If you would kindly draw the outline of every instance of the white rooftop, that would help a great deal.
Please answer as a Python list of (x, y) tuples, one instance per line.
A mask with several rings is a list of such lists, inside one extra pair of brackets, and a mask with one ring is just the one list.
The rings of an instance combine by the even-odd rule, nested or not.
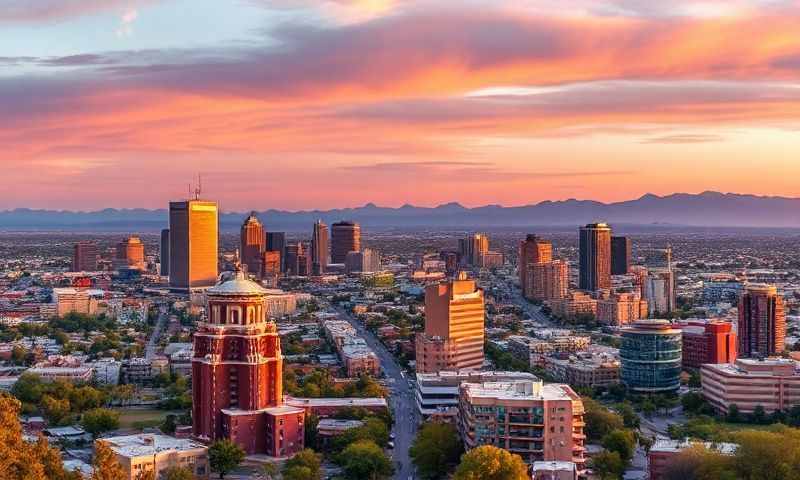
[(562, 384), (546, 384), (541, 381), (521, 381), (503, 382), (462, 383), (461, 388), (467, 390), (467, 394), (472, 397), (477, 397), (516, 400), (571, 400), (572, 398), (567, 392), (564, 387), (570, 388)]
[(187, 439), (180, 439), (166, 435), (148, 434), (133, 435), (112, 437), (102, 439), (102, 441), (107, 443), (114, 452), (125, 457), (137, 457), (147, 455), (153, 455), (169, 451), (186, 451), (198, 449), (205, 449), (207, 447), (197, 442)]

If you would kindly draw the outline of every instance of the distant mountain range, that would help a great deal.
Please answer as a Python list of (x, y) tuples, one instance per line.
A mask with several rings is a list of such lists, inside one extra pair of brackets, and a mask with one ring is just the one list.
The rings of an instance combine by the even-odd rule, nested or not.
[[(362, 207), (341, 209), (290, 212), (277, 210), (258, 211), (258, 215), (268, 228), (292, 231), (308, 229), (317, 218), (329, 223), (344, 219), (358, 221), (366, 227), (380, 228), (399, 227), (509, 227), (577, 225), (600, 220), (612, 223), (643, 225), (663, 224), (680, 226), (739, 227), (800, 227), (800, 198), (773, 197), (713, 192), (705, 192), (700, 194), (686, 194), (680, 193), (664, 196), (648, 194), (634, 200), (610, 203), (586, 200), (545, 201), (534, 205), (507, 207), (496, 205), (468, 208), (456, 203), (450, 203), (431, 208), (406, 205), (399, 208), (380, 207), (370, 203)], [(90, 212), (81, 212), (22, 209), (0, 211), (0, 230), (69, 230), (154, 231), (167, 226), (168, 219), (167, 210), (125, 209), (108, 209)], [(237, 229), (246, 213), (225, 212), (219, 216), (222, 230)]]

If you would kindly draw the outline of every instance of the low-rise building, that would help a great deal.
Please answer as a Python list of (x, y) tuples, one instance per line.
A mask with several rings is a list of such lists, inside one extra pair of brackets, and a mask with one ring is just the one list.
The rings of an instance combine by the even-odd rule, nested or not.
[(131, 480), (139, 480), (147, 472), (154, 472), (154, 478), (158, 478), (161, 472), (170, 467), (179, 467), (188, 468), (196, 479), (208, 479), (210, 470), (208, 458), (208, 447), (192, 440), (176, 438), (164, 435), (148, 434), (139, 434), (98, 439), (96, 442), (106, 444), (113, 452), (125, 472), (125, 478)]
[(434, 420), (447, 422), (454, 422), (457, 416), (460, 385), (465, 382), (472, 383), (524, 380), (534, 381), (538, 378), (529, 372), (479, 371), (468, 370), (466, 371), (441, 371), (437, 373), (416, 373), (416, 380), (415, 397), (417, 410), (423, 420)]
[(675, 459), (682, 451), (695, 445), (701, 445), (710, 450), (715, 451), (724, 455), (733, 455), (738, 445), (730, 443), (692, 442), (688, 440), (657, 439), (652, 446), (648, 453), (648, 466), (649, 480), (661, 480), (666, 472), (666, 468), (669, 463)]
[(538, 461), (556, 461), (575, 462), (580, 475), (585, 469), (584, 407), (581, 398), (566, 384), (545, 384), (540, 381), (519, 380), (511, 382), (473, 383), (462, 383), (460, 389), (458, 421), (458, 428), (466, 448), (470, 449), (483, 445), (492, 445), (520, 455), (528, 465)]
[(542, 462), (535, 462), (532, 466), (532, 480), (578, 480), (578, 473), (577, 466), (574, 462), (554, 461), (544, 461)]
[(800, 404), (800, 369), (794, 360), (781, 358), (757, 359), (740, 359), (733, 364), (707, 364), (701, 366), (701, 377), (702, 393), (706, 400), (720, 412), (727, 414), (731, 405), (736, 404), (740, 413), (752, 413), (757, 405), (761, 405), (768, 414), (776, 410), (787, 411), (793, 406)]
[(638, 293), (617, 293), (606, 296), (597, 301), (596, 315), (598, 322), (604, 325), (615, 326), (625, 325), (630, 323), (647, 317), (648, 311), (648, 305), (647, 301), (642, 299)]
[(733, 363), (737, 357), (737, 337), (730, 322), (715, 320), (690, 320), (679, 323), (682, 331), (682, 363), (684, 368), (699, 368), (704, 364)]
[(583, 315), (591, 316), (595, 316), (597, 312), (597, 300), (587, 293), (580, 291), (572, 291), (565, 298), (550, 300), (547, 302), (551, 309), (553, 315), (566, 320), (573, 319)]
[(578, 352), (565, 358), (554, 356), (547, 357), (545, 368), (547, 374), (557, 381), (565, 383), (575, 387), (591, 388), (600, 386), (605, 387), (618, 383), (620, 379), (620, 362), (617, 356), (605, 354), (582, 353)]

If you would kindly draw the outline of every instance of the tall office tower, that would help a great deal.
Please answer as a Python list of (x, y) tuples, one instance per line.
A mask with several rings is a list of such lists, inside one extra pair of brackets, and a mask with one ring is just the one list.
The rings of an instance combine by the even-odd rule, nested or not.
[(428, 285), (425, 292), (425, 331), (416, 335), (416, 351), (417, 373), (436, 373), (443, 370), (476, 370), (481, 368), (484, 358), (484, 331), (485, 308), (483, 291), (477, 288), (475, 281), (468, 279), (465, 272), (460, 272), (457, 279)]
[(304, 410), (283, 404), (282, 374), (283, 362), (279, 337), (275, 323), (267, 319), (266, 290), (248, 278), (238, 264), (236, 271), (223, 273), (220, 283), (206, 290), (208, 321), (199, 323), (194, 338), (194, 355), (192, 359), (193, 433), (198, 439), (208, 442), (227, 439), (244, 449), (247, 453), (283, 457), (304, 449)]
[(531, 273), (533, 265), (545, 263), (552, 261), (552, 243), (541, 238), (535, 235), (529, 234), (526, 239), (520, 242), (518, 257), (518, 272), (522, 293), (527, 298), (532, 298)]
[(329, 248), (328, 227), (319, 219), (314, 225), (312, 234), (311, 249), (312, 275), (320, 275), (324, 273), (329, 262)]
[(97, 246), (94, 242), (86, 241), (82, 241), (74, 244), (72, 267), (72, 272), (93, 272), (98, 270), (98, 261), (99, 251)]
[(309, 276), (313, 274), (313, 270), (312, 257), (308, 245), (304, 244), (301, 244), (302, 249), (298, 250), (297, 260), (298, 276)]
[(286, 272), (286, 254), (285, 250), (286, 246), (286, 237), (284, 232), (266, 232), (266, 251), (280, 252), (281, 262), (281, 272)]
[(611, 288), (611, 227), (604, 223), (593, 223), (580, 228), (579, 255), (579, 288), (588, 291), (592, 291)]
[(485, 234), (477, 233), (459, 240), (459, 253), (464, 264), (472, 266), (481, 266), (481, 257), (489, 251), (489, 237)]
[(261, 278), (269, 288), (277, 288), (278, 284), (278, 280), (281, 274), (280, 266), (281, 264), (281, 253), (277, 251), (265, 251), (262, 255)]
[(738, 322), (739, 356), (743, 358), (752, 358), (773, 356), (782, 353), (785, 348), (786, 322), (783, 297), (779, 295), (775, 286), (760, 284), (749, 284), (739, 299), (738, 312)]
[(663, 249), (650, 249), (645, 254), (645, 266), (656, 268), (665, 268), (672, 269), (672, 249), (670, 245), (668, 245)]
[(528, 293), (525, 298), (542, 301), (561, 299), (566, 298), (569, 286), (569, 264), (562, 260), (552, 261), (532, 264), (528, 270)]
[(700, 369), (703, 364), (733, 364), (737, 357), (737, 336), (733, 329), (732, 323), (720, 320), (694, 321), (690, 320), (681, 323), (683, 347), (682, 360), (684, 368), (691, 368)]
[(132, 236), (127, 239), (117, 244), (113, 265), (115, 269), (132, 269), (145, 270), (145, 259), (144, 246), (139, 237)]
[(301, 242), (290, 244), (285, 246), (285, 258), (283, 262), (285, 266), (284, 271), (288, 276), (295, 276), (299, 275), (298, 258), (302, 253), (303, 247)]
[(240, 231), (240, 254), (242, 264), (246, 266), (248, 273), (260, 277), (261, 273), (262, 259), (262, 255), (265, 249), (265, 240), (264, 227), (257, 217), (256, 212), (253, 212), (245, 219)]
[(216, 202), (195, 199), (181, 202), (170, 202), (170, 287), (175, 290), (186, 291), (208, 287), (215, 285), (218, 274), (218, 207)]
[(160, 248), (160, 276), (169, 276), (169, 271), (170, 257), (169, 253), (170, 243), (170, 229), (164, 229), (161, 231)]
[(631, 266), (631, 256), (632, 244), (630, 238), (621, 236), (611, 236), (611, 275), (627, 275)]
[(340, 264), (344, 264), (347, 254), (352, 251), (361, 252), (361, 236), (360, 225), (356, 222), (343, 221), (332, 224), (331, 233), (331, 263)]
[(642, 291), (642, 296), (648, 303), (648, 307), (649, 315), (653, 318), (660, 316), (668, 315), (676, 309), (676, 296), (674, 272), (666, 268), (655, 268), (650, 270), (644, 280)]

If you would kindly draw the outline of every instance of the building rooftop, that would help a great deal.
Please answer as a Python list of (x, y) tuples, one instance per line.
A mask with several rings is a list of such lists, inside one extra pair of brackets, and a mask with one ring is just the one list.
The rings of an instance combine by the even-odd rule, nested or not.
[(527, 381), (519, 380), (507, 382), (462, 383), (461, 388), (465, 390), (470, 397), (494, 398), (498, 399), (517, 400), (572, 400), (575, 395), (570, 395), (571, 389), (568, 385), (562, 384), (546, 384), (541, 381)]
[(118, 454), (127, 457), (136, 457), (148, 455), (153, 455), (169, 451), (184, 451), (208, 448), (197, 442), (187, 439), (179, 439), (171, 436), (152, 434), (138, 434), (133, 435), (103, 438), (102, 441), (108, 444), (113, 451)]
[(287, 396), (284, 404), (296, 407), (350, 407), (388, 407), (386, 399), (377, 397), (363, 398), (298, 398)]
[(234, 272), (225, 272), (220, 276), (220, 280), (215, 286), (208, 289), (206, 293), (210, 296), (263, 296), (268, 294), (267, 290), (257, 283), (249, 279), (239, 266)]
[(725, 455), (733, 455), (738, 447), (738, 445), (733, 443), (692, 442), (687, 439), (681, 440), (675, 440), (659, 438), (654, 443), (650, 450), (651, 453), (656, 452), (673, 453), (677, 453), (693, 445), (703, 445), (707, 449), (716, 451)]

